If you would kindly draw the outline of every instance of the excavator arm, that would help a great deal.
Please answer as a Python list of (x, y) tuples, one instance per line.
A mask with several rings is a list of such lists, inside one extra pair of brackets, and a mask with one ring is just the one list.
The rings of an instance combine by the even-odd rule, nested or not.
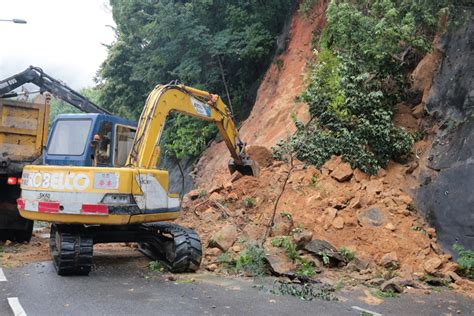
[(111, 114), (110, 112), (93, 103), (89, 100), (60, 81), (44, 73), (41, 68), (31, 66), (22, 72), (0, 81), (0, 98), (5, 98), (16, 97), (17, 93), (11, 91), (27, 83), (32, 83), (40, 88), (40, 93), (47, 92), (64, 101), (69, 103), (80, 110), (87, 113), (94, 113)]
[(148, 169), (156, 167), (160, 154), (160, 140), (166, 119), (169, 113), (174, 111), (215, 123), (232, 157), (229, 166), (230, 172), (238, 171), (243, 174), (257, 176), (258, 174), (258, 167), (253, 160), (249, 159), (245, 151), (245, 144), (240, 140), (238, 132), (232, 119), (230, 113), (220, 97), (213, 94), (183, 85), (157, 85), (149, 95), (139, 121), (137, 130), (130, 154), (127, 162), (128, 166)]

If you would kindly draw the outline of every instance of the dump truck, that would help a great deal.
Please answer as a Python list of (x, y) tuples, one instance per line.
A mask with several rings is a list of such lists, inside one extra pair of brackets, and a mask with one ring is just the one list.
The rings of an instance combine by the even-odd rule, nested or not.
[[(98, 166), (105, 167), (120, 166), (124, 164), (136, 129), (136, 123), (113, 115), (105, 109), (98, 106), (68, 86), (63, 82), (48, 75), (40, 67), (30, 66), (26, 70), (0, 81), (0, 239), (21, 242), (30, 240), (33, 226), (33, 222), (20, 217), (17, 210), (16, 201), (20, 196), (20, 186), (24, 164), (37, 164), (79, 166)], [(51, 132), (48, 137), (49, 100), (51, 95), (70, 104), (85, 113), (75, 114), (59, 114), (51, 125)], [(22, 96), (27, 97), (28, 93), (17, 92), (17, 88), (26, 84), (32, 84), (39, 88), (37, 100), (44, 101), (31, 104), (9, 99)], [(54, 182), (58, 179), (50, 179)]]
[(29, 241), (32, 235), (33, 221), (21, 217), (17, 209), (17, 204), (16, 200), (20, 197), (20, 189), (22, 170), (25, 165), (34, 163), (41, 157), (43, 148), (45, 144), (48, 132), (49, 103), (50, 97), (41, 97), (35, 99), (34, 103), (4, 99), (0, 99), (0, 240), (7, 240), (20, 242)]

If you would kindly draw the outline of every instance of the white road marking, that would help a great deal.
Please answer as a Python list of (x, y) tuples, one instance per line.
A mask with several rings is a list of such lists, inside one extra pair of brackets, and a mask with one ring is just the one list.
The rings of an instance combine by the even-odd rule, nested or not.
[(2, 268), (0, 268), (0, 282), (4, 281), (8, 281), (7, 280), (5, 276)]
[(371, 311), (357, 306), (352, 306), (353, 309), (363, 312), (369, 313), (374, 316), (382, 316), (382, 314)]
[(14, 316), (25, 316), (27, 315), (23, 308), (22, 307), (17, 297), (10, 297), (12, 298), (8, 298), (8, 302), (13, 312)]

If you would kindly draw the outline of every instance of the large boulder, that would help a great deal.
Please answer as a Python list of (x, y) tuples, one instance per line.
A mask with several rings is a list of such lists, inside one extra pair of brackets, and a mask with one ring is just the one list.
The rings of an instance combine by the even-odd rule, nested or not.
[(223, 227), (223, 228), (213, 235), (209, 241), (209, 246), (212, 247), (216, 247), (220, 249), (224, 252), (226, 252), (234, 243), (238, 236), (238, 231), (236, 226), (231, 224), (229, 224)]

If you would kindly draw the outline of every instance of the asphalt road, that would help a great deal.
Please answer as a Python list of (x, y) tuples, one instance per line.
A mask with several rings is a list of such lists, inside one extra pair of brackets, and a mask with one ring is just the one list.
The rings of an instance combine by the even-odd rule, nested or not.
[(57, 276), (51, 262), (30, 264), (20, 268), (3, 268), (7, 281), (0, 282), (0, 315), (14, 315), (11, 305), (17, 305), (13, 302), (8, 303), (8, 298), (16, 298), (27, 315), (203, 315), (361, 315), (361, 308), (376, 313), (390, 315), (429, 315), (456, 314), (467, 315), (474, 314), (474, 301), (450, 291), (428, 295), (403, 295), (399, 298), (386, 299), (382, 305), (369, 305), (359, 298), (365, 295), (360, 291), (346, 291), (338, 292), (339, 301), (328, 301), (322, 300), (304, 301), (292, 296), (279, 296), (271, 293), (272, 283), (270, 279), (263, 280), (264, 287), (255, 286), (255, 282), (249, 279), (221, 277), (209, 274), (198, 274), (180, 275), (176, 281), (167, 280), (167, 276), (157, 273), (149, 273), (143, 267), (147, 262), (138, 256), (116, 258), (112, 257), (96, 258), (97, 269), (87, 277), (63, 277)]

